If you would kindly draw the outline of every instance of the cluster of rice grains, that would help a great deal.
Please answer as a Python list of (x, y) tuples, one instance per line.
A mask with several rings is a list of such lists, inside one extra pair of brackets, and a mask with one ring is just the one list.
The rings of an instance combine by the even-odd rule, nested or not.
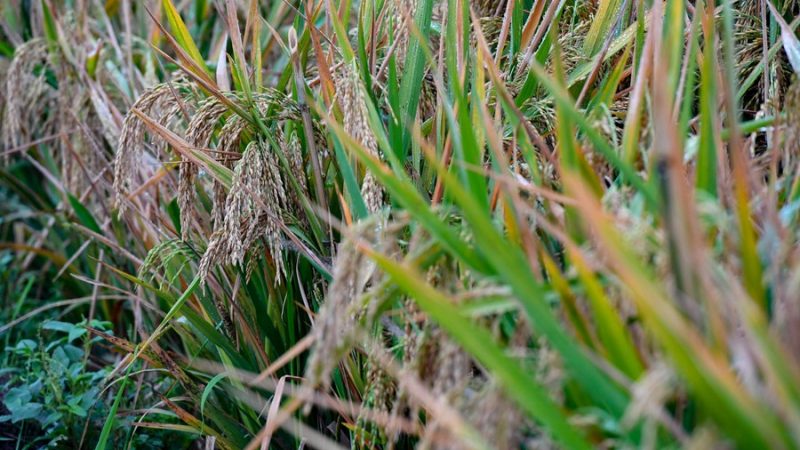
[[(330, 386), (330, 374), (346, 352), (350, 351), (357, 341), (365, 327), (362, 322), (367, 318), (368, 306), (381, 301), (374, 296), (379, 296), (380, 292), (367, 292), (379, 285), (376, 281), (380, 279), (380, 274), (376, 274), (375, 266), (359, 247), (365, 245), (374, 246), (380, 243), (378, 235), (388, 236), (387, 231), (378, 224), (378, 215), (354, 225), (346, 234), (343, 241), (339, 244), (333, 266), (332, 279), (314, 325), (315, 346), (308, 363), (307, 377), (311, 385), (320, 385), (326, 388)], [(388, 246), (388, 241), (396, 236), (383, 240)]]
[(262, 140), (250, 141), (235, 168), (232, 186), (226, 197), (224, 217), (218, 225), (208, 249), (201, 263), (201, 277), (207, 277), (209, 265), (217, 260), (222, 251), (228, 263), (242, 264), (245, 254), (256, 240), (263, 236), (272, 255), (278, 276), (283, 272), (280, 223), (283, 210), (287, 208), (287, 199), (283, 182), (273, 150)]
[[(317, 317), (313, 331), (314, 343), (306, 371), (307, 384), (327, 390), (331, 384), (331, 374), (348, 353), (370, 336), (377, 318), (376, 312), (384, 301), (387, 293), (386, 287), (382, 282), (383, 275), (376, 268), (374, 263), (365, 255), (364, 247), (369, 247), (383, 253), (398, 253), (397, 242), (404, 225), (385, 222), (381, 215), (373, 215), (369, 219), (356, 223), (346, 231), (344, 239), (338, 247), (333, 269), (333, 278)], [(368, 361), (367, 385), (362, 402), (363, 407), (385, 412), (390, 410), (395, 396), (394, 382), (374, 361)], [(378, 441), (386, 440), (382, 429), (362, 415), (358, 419), (354, 448), (374, 448)]]
[[(405, 348), (405, 364), (435, 395), (442, 399), (454, 409), (488, 442), (496, 448), (520, 448), (526, 431), (531, 429), (512, 402), (504, 396), (491, 378), (481, 370), (472, 358), (438, 326), (424, 318), (420, 319), (415, 309), (411, 307), (407, 329), (407, 336), (415, 336), (409, 339)], [(445, 257), (427, 270), (427, 282), (457, 299), (472, 290), (478, 290), (483, 287), (472, 281)], [(433, 416), (428, 418), (418, 448), (458, 450), (471, 448), (455, 436), (441, 417)], [(510, 348), (522, 351), (527, 336), (520, 336)], [(496, 328), (499, 324), (497, 316), (482, 319)], [(411, 401), (409, 407), (412, 412), (420, 408)], [(410, 396), (404, 396), (403, 401), (410, 401)]]
[[(144, 92), (133, 104), (124, 119), (119, 138), (114, 164), (114, 179), (115, 205), (122, 216), (129, 206), (127, 198), (132, 186), (138, 186), (150, 176), (157, 161), (152, 161), (152, 157), (157, 157), (164, 152), (165, 141), (157, 139), (155, 135), (146, 133), (147, 126), (135, 113), (146, 115), (164, 127), (174, 128), (176, 122), (180, 122), (182, 112), (191, 94), (192, 84), (182, 79), (160, 84)], [(148, 143), (154, 143), (156, 152), (153, 156), (146, 152)]]
[[(41, 121), (41, 117), (46, 117), (45, 111), (38, 108), (46, 108), (53, 98), (53, 93), (45, 78), (45, 73), (41, 72), (37, 75), (35, 69), (47, 65), (49, 60), (49, 56), (46, 42), (41, 39), (34, 39), (21, 45), (16, 49), (15, 58), (11, 61), (5, 78), (4, 95), (6, 100), (2, 130), (4, 145), (8, 148), (17, 147), (31, 140), (34, 134), (43, 132), (52, 131), (52, 127)], [(37, 108), (30, 107), (37, 104)]]
[[(345, 131), (352, 137), (373, 157), (379, 157), (378, 145), (370, 127), (368, 116), (368, 109), (364, 93), (355, 67), (349, 64), (343, 64), (337, 74), (336, 80), (337, 96), (342, 109)], [(361, 194), (367, 209), (371, 214), (380, 209), (383, 203), (383, 190), (372, 173), (368, 172), (363, 179), (361, 190)]]
[[(222, 262), (243, 265), (247, 251), (259, 247), (263, 239), (273, 261), (276, 281), (280, 282), (285, 271), (283, 264), (283, 237), (284, 217), (300, 211), (299, 195), (305, 195), (306, 184), (301, 151), (296, 135), (284, 136), (283, 121), (299, 119), (299, 110), (288, 98), (276, 91), (269, 91), (256, 97), (255, 102), (258, 110), (262, 116), (273, 128), (277, 139), (268, 139), (255, 133), (248, 122), (238, 116), (231, 115), (221, 129), (216, 155), (218, 160), (230, 165), (232, 156), (239, 156), (239, 147), (248, 139), (240, 158), (233, 166), (233, 177), (230, 189), (227, 193), (220, 183), (215, 182), (213, 215), (214, 221), (214, 231), (206, 252), (201, 261), (200, 268), (201, 279), (205, 279), (213, 265)], [(254, 266), (250, 264), (247, 268), (248, 277)], [(282, 154), (285, 166), (280, 160)], [(256, 259), (248, 259), (253, 264)]]
[[(128, 205), (125, 197), (133, 185), (139, 184), (151, 176), (154, 168), (142, 165), (147, 143), (146, 125), (136, 114), (144, 114), (166, 128), (183, 132), (190, 151), (204, 152), (222, 165), (232, 169), (233, 175), (229, 188), (212, 176), (210, 192), (212, 199), (211, 222), (213, 230), (200, 263), (200, 276), (203, 281), (218, 263), (243, 264), (248, 251), (260, 248), (263, 241), (275, 266), (276, 279), (280, 282), (283, 272), (282, 228), (285, 215), (299, 212), (299, 195), (304, 195), (306, 185), (301, 148), (293, 131), (288, 137), (284, 133), (286, 121), (299, 119), (299, 110), (295, 103), (278, 91), (270, 90), (254, 95), (253, 102), (261, 117), (274, 132), (275, 139), (269, 141), (258, 134), (250, 122), (231, 112), (227, 106), (214, 97), (202, 98), (193, 83), (180, 78), (149, 89), (134, 103), (123, 124), (114, 166), (116, 201), (121, 215)], [(197, 177), (201, 172), (196, 159), (179, 152), (178, 202), (181, 212), (181, 237), (188, 241), (197, 219)], [(155, 156), (160, 160), (164, 158), (165, 143), (157, 134), (149, 133), (155, 147)], [(287, 164), (283, 171), (277, 152), (281, 152)], [(231, 101), (243, 103), (243, 99), (231, 95)], [(296, 184), (288, 183), (289, 178), (295, 179)], [(248, 275), (254, 266), (248, 265)]]
[[(64, 53), (60, 47), (51, 45), (43, 38), (34, 38), (19, 45), (15, 50), (14, 57), (4, 71), (2, 90), (3, 107), (0, 116), (3, 120), (0, 136), (3, 150), (2, 162), (8, 163), (12, 155), (21, 154), (38, 141), (54, 141), (51, 147), (58, 150), (52, 157), (61, 169), (61, 178), (64, 186), (72, 192), (82, 194), (89, 188), (102, 189), (96, 183), (107, 163), (108, 155), (104, 142), (111, 144), (115, 136), (116, 128), (111, 110), (104, 99), (105, 94), (97, 84), (87, 84), (87, 76), (83, 70), (88, 54), (79, 42), (75, 42), (75, 50), (69, 54)], [(95, 77), (101, 80), (103, 72), (99, 69)]]

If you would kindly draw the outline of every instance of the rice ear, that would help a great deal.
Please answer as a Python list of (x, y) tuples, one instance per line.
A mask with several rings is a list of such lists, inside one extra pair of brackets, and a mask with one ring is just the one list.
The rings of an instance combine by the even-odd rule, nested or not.
[(114, 176), (113, 189), (115, 193), (115, 205), (118, 209), (120, 217), (124, 213), (127, 206), (125, 196), (129, 191), (134, 180), (140, 172), (140, 165), (145, 146), (145, 125), (137, 115), (132, 113), (132, 110), (137, 110), (156, 119), (161, 124), (169, 123), (180, 112), (179, 101), (175, 96), (178, 89), (174, 88), (175, 84), (183, 87), (184, 83), (161, 83), (144, 93), (133, 105), (123, 121), (114, 162)]
[(22, 143), (30, 141), (34, 130), (42, 125), (42, 118), (47, 116), (48, 101), (42, 101), (47, 94), (49, 88), (44, 78), (44, 71), (39, 75), (34, 75), (34, 70), (37, 65), (46, 65), (48, 61), (47, 43), (42, 39), (33, 39), (17, 47), (6, 76), (4, 89), (6, 102), (2, 133), (4, 145), (9, 148), (20, 146)]
[[(368, 117), (368, 111), (365, 94), (359, 77), (356, 68), (349, 64), (344, 64), (340, 69), (335, 79), (337, 95), (343, 114), (343, 123), (345, 131), (349, 134), (374, 156), (379, 156), (377, 141), (372, 131)], [(371, 173), (367, 173), (362, 182), (361, 194), (369, 213), (375, 213), (383, 207), (383, 189)]]
[[(291, 175), (295, 178), (299, 185), (301, 195), (308, 195), (308, 182), (303, 159), (302, 148), (299, 140), (296, 134), (292, 133), (288, 139), (283, 135), (285, 133), (278, 131), (278, 142), (280, 149), (286, 157), (290, 165)], [(293, 189), (287, 189), (285, 193), (286, 199), (286, 203), (284, 207), (289, 211), (293, 212), (302, 220), (305, 216), (303, 212), (302, 204), (297, 192)]]
[[(387, 223), (387, 214), (375, 214), (350, 226), (343, 234), (343, 240), (338, 248), (333, 266), (332, 279), (312, 331), (315, 338), (306, 371), (307, 383), (311, 386), (330, 387), (329, 375), (341, 358), (364, 333), (380, 320), (380, 305), (385, 305), (390, 290), (384, 289), (384, 276), (373, 260), (368, 257), (360, 246), (366, 244), (385, 254), (395, 256), (399, 234), (408, 224), (404, 221)], [(382, 406), (389, 411), (388, 399), (384, 399), (387, 403)]]
[(227, 107), (215, 98), (211, 97), (200, 103), (198, 108), (192, 117), (187, 127), (186, 134), (186, 140), (193, 146), (201, 148), (205, 148), (209, 146), (215, 130), (221, 119), (228, 111)]
[(388, 412), (392, 411), (393, 401), (396, 396), (396, 386), (392, 378), (382, 370), (377, 363), (370, 361), (367, 373), (367, 385), (362, 403), (366, 408), (362, 409), (357, 419), (357, 426), (355, 432), (355, 439), (352, 449), (366, 449), (375, 448), (375, 442), (384, 442), (386, 438), (384, 431), (380, 426), (368, 420), (369, 413), (374, 413), (375, 411)]
[[(187, 126), (186, 139), (189, 144), (196, 148), (208, 148), (210, 144), (217, 126), (228, 110), (226, 106), (213, 97), (202, 102)], [(182, 156), (179, 178), (178, 201), (181, 213), (181, 224), (182, 238), (187, 241), (191, 230), (192, 220), (195, 215), (195, 207), (197, 196), (195, 185), (195, 180), (198, 173), (198, 167), (186, 158)]]
[[(233, 165), (232, 156), (240, 153), (239, 150), (242, 134), (247, 128), (248, 124), (240, 116), (232, 115), (227, 120), (219, 132), (219, 139), (215, 156), (217, 161), (230, 168)], [(228, 193), (222, 184), (215, 180), (214, 182), (212, 196), (212, 209), (213, 227), (215, 230), (223, 227), (225, 219), (224, 217)]]
[(277, 161), (272, 149), (265, 142), (257, 140), (250, 142), (235, 167), (230, 191), (225, 194), (224, 205), (217, 205), (220, 217), (210, 244), (201, 262), (201, 275), (204, 280), (212, 265), (223, 262), (231, 264), (243, 264), (247, 253), (263, 237), (275, 263), (276, 283), (285, 276), (285, 269), (283, 265), (282, 218), (285, 208), (288, 203)]
[(181, 237), (184, 241), (189, 239), (194, 213), (194, 208), (197, 197), (194, 184), (198, 171), (198, 167), (185, 157), (181, 155), (181, 161), (179, 169), (178, 196), (178, 203), (180, 211)]
[(227, 241), (224, 239), (222, 230), (217, 230), (210, 236), (206, 250), (201, 258), (200, 264), (198, 270), (198, 274), (201, 282), (204, 286), (213, 267), (223, 262), (227, 251)]
[(413, 21), (418, 7), (418, 0), (395, 0), (391, 2), (390, 17), (395, 17), (397, 21), (394, 25), (396, 29), (395, 40), (396, 41), (394, 55), (400, 66), (405, 62), (409, 44), (410, 32), (411, 29), (409, 21)]

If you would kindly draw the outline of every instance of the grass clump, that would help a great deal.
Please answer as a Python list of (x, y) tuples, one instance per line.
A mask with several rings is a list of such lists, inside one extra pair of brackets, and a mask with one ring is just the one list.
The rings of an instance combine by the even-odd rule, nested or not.
[[(4, 98), (0, 179), (0, 258), (6, 367), (0, 376), (3, 421), (14, 425), (3, 437), (19, 446), (146, 448), (164, 445), (228, 449), (249, 448), (800, 448), (800, 404), (798, 194), (797, 124), (800, 42), (795, 34), (797, 3), (577, 1), (384, 0), (121, 2), (12, 2), (2, 6), (0, 71)], [(44, 440), (30, 440), (33, 428), (47, 434)]]

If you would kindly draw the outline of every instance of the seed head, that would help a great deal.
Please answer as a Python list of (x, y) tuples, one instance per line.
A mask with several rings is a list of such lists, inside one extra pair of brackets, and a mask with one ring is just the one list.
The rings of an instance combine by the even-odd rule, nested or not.
[(45, 71), (41, 70), (39, 74), (35, 74), (37, 66), (44, 66), (48, 64), (47, 43), (42, 39), (33, 39), (17, 47), (14, 57), (8, 69), (5, 86), (5, 112), (2, 132), (4, 145), (9, 148), (18, 146), (30, 140), (35, 131), (42, 129), (46, 124), (42, 122), (42, 118), (47, 116), (46, 111), (50, 109), (52, 98), (49, 94), (52, 90), (45, 80)]
[[(217, 125), (227, 111), (227, 107), (216, 99), (212, 97), (203, 101), (189, 123), (186, 133), (186, 139), (189, 144), (198, 149), (204, 149), (208, 148)], [(196, 193), (194, 182), (198, 172), (197, 166), (182, 155), (179, 173), (178, 201), (181, 213), (181, 223), (182, 239), (187, 240), (189, 236), (196, 200)]]
[[(114, 179), (113, 188), (115, 192), (115, 202), (121, 216), (126, 208), (125, 196), (129, 191), (133, 181), (140, 172), (140, 164), (145, 148), (145, 124), (131, 111), (125, 117), (121, 131), (114, 164)], [(171, 86), (167, 83), (158, 85), (147, 91), (133, 104), (132, 108), (154, 118), (162, 124), (171, 122), (177, 115), (180, 110), (176, 93), (181, 92), (178, 88), (184, 84), (175, 82)]]
[[(369, 115), (365, 95), (356, 70), (352, 65), (344, 64), (339, 72), (335, 82), (337, 89), (337, 95), (343, 114), (344, 129), (351, 136), (371, 155), (377, 157), (379, 156), (377, 142), (373, 133), (368, 119)], [(371, 173), (367, 173), (362, 183), (361, 193), (369, 212), (374, 214), (383, 206), (383, 189)]]
[(287, 200), (279, 168), (272, 149), (262, 141), (251, 141), (235, 167), (231, 188), (225, 197), (225, 205), (217, 207), (223, 212), (207, 250), (201, 261), (201, 276), (204, 280), (211, 267), (217, 263), (244, 264), (246, 252), (254, 248), (259, 239), (264, 238), (275, 264), (277, 280), (280, 281), (285, 272), (283, 264), (282, 217), (287, 204)]
[(314, 386), (321, 385), (326, 388), (330, 385), (329, 375), (344, 353), (350, 349), (359, 329), (359, 318), (367, 309), (360, 300), (375, 269), (374, 264), (357, 248), (357, 244), (362, 241), (374, 244), (377, 239), (377, 229), (373, 221), (368, 219), (352, 226), (338, 249), (333, 268), (333, 279), (317, 318), (313, 332), (316, 338), (314, 347), (310, 357), (307, 374), (309, 384)]

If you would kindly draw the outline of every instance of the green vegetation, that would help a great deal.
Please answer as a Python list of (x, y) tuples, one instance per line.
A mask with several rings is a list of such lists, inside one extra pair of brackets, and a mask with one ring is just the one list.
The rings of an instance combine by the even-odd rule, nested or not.
[(0, 448), (248, 448), (500, 448), (800, 448), (800, 44), (795, 0), (738, 2), (522, 0), (198, 0), (190, 1), (10, 0), (0, 4), (0, 302)]

